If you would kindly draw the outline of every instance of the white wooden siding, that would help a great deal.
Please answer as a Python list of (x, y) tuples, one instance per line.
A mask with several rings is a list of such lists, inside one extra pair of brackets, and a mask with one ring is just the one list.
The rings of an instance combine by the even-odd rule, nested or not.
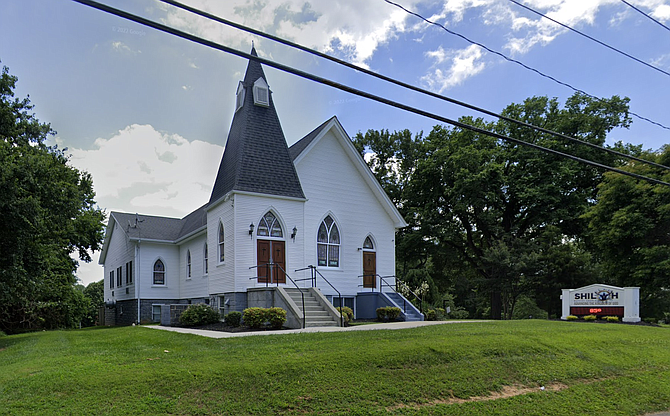
[[(129, 240), (124, 232), (116, 222), (114, 221), (103, 269), (104, 269), (104, 301), (119, 300), (125, 300), (134, 298), (135, 292), (136, 273), (133, 273), (133, 283), (126, 286), (126, 263), (130, 261), (134, 261), (134, 249), (135, 244)], [(122, 270), (122, 286), (117, 286), (117, 270), (120, 266)], [(110, 289), (110, 280), (109, 273), (114, 270), (114, 288)], [(127, 295), (125, 288), (129, 289)], [(114, 296), (111, 295), (113, 290)]]

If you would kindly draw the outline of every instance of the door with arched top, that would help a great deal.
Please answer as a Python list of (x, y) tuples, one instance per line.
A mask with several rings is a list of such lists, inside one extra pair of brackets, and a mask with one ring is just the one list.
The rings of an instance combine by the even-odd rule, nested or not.
[(377, 275), (376, 272), (376, 254), (374, 244), (371, 238), (368, 236), (365, 240), (363, 247), (363, 288), (376, 288)]
[(285, 266), (285, 241), (279, 239), (283, 238), (283, 231), (281, 225), (275, 215), (270, 210), (264, 216), (259, 223), (257, 231), (257, 275), (259, 283), (286, 283)]

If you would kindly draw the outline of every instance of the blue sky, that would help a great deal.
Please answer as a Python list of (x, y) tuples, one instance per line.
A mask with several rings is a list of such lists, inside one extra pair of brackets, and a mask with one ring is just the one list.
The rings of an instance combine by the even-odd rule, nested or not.
[[(245, 60), (118, 18), (68, 0), (12, 0), (0, 2), (0, 59), (19, 79), (16, 96), (30, 95), (38, 119), (51, 123), (57, 134), (53, 142), (69, 150), (72, 165), (92, 173), (99, 205), (106, 210), (182, 217), (208, 200), (232, 117), (235, 89), (247, 65)], [(382, 0), (314, 1), (238, 1), (184, 0), (186, 4), (328, 53), (401, 80), (495, 111), (534, 95), (546, 95), (564, 101), (573, 92), (435, 27), (427, 25)], [(670, 127), (667, 107), (670, 77), (624, 57), (564, 29), (505, 0), (465, 0), (431, 1), (397, 0), (402, 5), (453, 30), (591, 94), (603, 97), (615, 95), (631, 97), (631, 110)], [(436, 122), (268, 68), (266, 74), (289, 145), (335, 114), (350, 135), (370, 129), (429, 131)], [(465, 109), (395, 87), (263, 39), (225, 27), (154, 0), (105, 0), (104, 3), (247, 52), (253, 40), (261, 56), (451, 118), (474, 114)], [(670, 32), (617, 0), (525, 0), (525, 4), (670, 73)], [(621, 140), (655, 150), (669, 142), (670, 131), (634, 118), (630, 129), (612, 131), (609, 142)], [(670, 2), (666, 0), (630, 0), (633, 5), (670, 26)], [(78, 275), (84, 284), (104, 278), (95, 254), (95, 263), (81, 266)]]

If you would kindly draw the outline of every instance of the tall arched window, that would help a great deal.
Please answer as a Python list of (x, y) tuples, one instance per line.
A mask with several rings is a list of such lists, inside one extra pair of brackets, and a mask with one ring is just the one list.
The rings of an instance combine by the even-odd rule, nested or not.
[(283, 231), (280, 223), (276, 217), (272, 212), (268, 211), (261, 220), (258, 226), (257, 233), (258, 236), (283, 237)]
[(218, 244), (219, 262), (223, 263), (225, 259), (225, 252), (224, 248), (225, 238), (224, 228), (222, 224), (223, 223), (219, 223), (218, 236)]
[(165, 283), (165, 267), (163, 261), (159, 259), (154, 263), (153, 272), (153, 284), (158, 285), (164, 285)]
[(328, 215), (322, 222), (318, 230), (317, 241), (318, 265), (328, 267), (339, 267), (339, 259), (340, 237), (338, 227), (330, 215)]
[(204, 263), (203, 266), (204, 274), (208, 274), (208, 247), (206, 242), (204, 245), (204, 250), (203, 259)]
[(191, 256), (190, 250), (187, 250), (187, 277), (190, 278), (191, 278), (192, 273), (192, 269)]

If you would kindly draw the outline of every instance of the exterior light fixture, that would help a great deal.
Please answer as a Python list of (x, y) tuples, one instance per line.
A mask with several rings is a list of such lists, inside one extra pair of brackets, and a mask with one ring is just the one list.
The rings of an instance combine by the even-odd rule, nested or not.
[(253, 236), (254, 229), (254, 225), (252, 222), (249, 227), (249, 235), (252, 236)]
[(292, 231), (291, 238), (292, 238), (294, 242), (295, 240), (295, 238), (297, 234), (297, 227), (294, 226), (293, 230)]

